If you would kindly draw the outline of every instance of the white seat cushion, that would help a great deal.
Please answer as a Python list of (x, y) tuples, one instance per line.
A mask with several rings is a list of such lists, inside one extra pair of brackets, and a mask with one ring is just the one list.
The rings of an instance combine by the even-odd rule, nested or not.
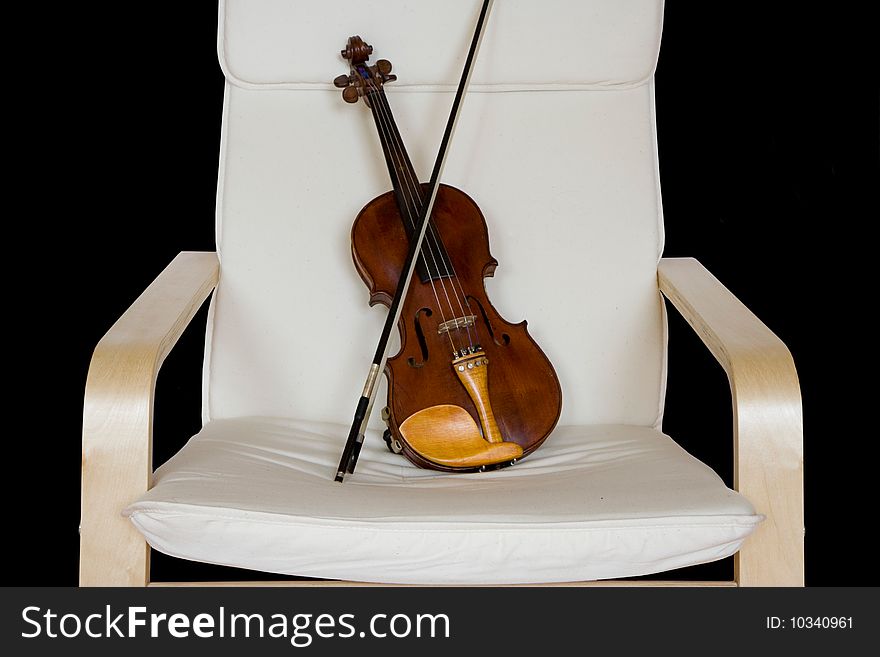
[(388, 453), (376, 431), (368, 435), (356, 473), (341, 484), (332, 481), (346, 429), (336, 424), (261, 418), (240, 418), (212, 421), (155, 474), (154, 488), (124, 510), (154, 548), (177, 557), (283, 574), (388, 583), (525, 583), (586, 580), (641, 575), (723, 558), (734, 553), (761, 519), (747, 500), (725, 486), (717, 475), (662, 433), (649, 427), (609, 425), (559, 427), (539, 451), (512, 468), (474, 475), (449, 475), (415, 468), (399, 456)]

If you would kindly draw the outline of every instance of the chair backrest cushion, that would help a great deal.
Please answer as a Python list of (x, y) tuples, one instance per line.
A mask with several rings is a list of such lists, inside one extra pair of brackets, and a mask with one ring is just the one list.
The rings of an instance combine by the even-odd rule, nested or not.
[[(344, 103), (329, 81), (347, 69), (339, 53), (349, 35), (359, 34), (375, 47), (374, 57), (391, 59), (400, 80), (387, 86), (389, 100), (417, 172), (428, 179), (479, 5), (478, 0), (411, 1), (227, 0), (221, 3), (219, 53), (227, 79), (217, 205), (217, 237), (222, 276), (210, 312), (204, 382), (204, 417), (273, 416), (348, 423), (359, 395), (386, 311), (367, 307), (367, 293), (351, 262), (349, 235), (352, 221), (362, 206), (391, 187), (369, 110)], [(656, 282), (656, 264), (662, 248), (662, 221), (654, 128), (653, 81), (662, 17), (660, 0), (501, 0), (496, 2), (449, 156), (444, 181), (467, 192), (479, 204), (487, 220), (492, 251), (500, 265), (486, 286), (496, 307), (509, 321), (529, 320), (529, 330), (554, 363), (564, 390), (563, 424), (617, 423), (654, 425), (659, 422), (665, 382), (665, 322)]]

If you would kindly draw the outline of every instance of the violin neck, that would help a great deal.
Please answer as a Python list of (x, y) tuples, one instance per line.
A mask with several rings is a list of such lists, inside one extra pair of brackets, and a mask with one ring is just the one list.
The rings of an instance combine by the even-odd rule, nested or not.
[[(369, 93), (370, 106), (380, 139), (398, 207), (407, 235), (411, 237), (424, 200), (423, 190), (404, 145), (383, 89)], [(452, 270), (447, 252), (432, 222), (429, 228), (425, 243), (431, 254), (418, 258), (415, 270), (423, 282), (449, 277)]]
[(369, 94), (370, 106), (382, 146), (395, 194), (401, 213), (405, 215), (407, 208), (416, 216), (420, 208), (422, 199), (421, 186), (417, 184), (419, 179), (415, 172), (387, 101), (384, 90), (380, 90)]

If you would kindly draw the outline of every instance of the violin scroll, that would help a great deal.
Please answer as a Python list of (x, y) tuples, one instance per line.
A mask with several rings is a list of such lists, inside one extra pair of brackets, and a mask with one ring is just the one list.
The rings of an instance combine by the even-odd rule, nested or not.
[(355, 103), (362, 96), (369, 107), (369, 93), (381, 90), (386, 82), (392, 82), (397, 79), (396, 75), (391, 74), (392, 66), (391, 62), (385, 59), (380, 59), (373, 65), (368, 65), (368, 60), (373, 51), (373, 47), (363, 41), (360, 36), (350, 36), (345, 47), (341, 52), (342, 57), (350, 61), (350, 73), (338, 76), (333, 82), (336, 87), (343, 89), (342, 95), (344, 100), (349, 103)]
[(341, 56), (346, 59), (350, 60), (353, 65), (364, 62), (369, 58), (373, 51), (373, 47), (365, 43), (359, 35), (350, 36), (345, 47), (341, 52)]

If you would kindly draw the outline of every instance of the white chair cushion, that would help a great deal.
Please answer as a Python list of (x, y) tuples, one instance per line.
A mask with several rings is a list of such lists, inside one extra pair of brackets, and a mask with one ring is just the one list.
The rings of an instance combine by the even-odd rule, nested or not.
[(341, 484), (332, 481), (346, 427), (327, 423), (259, 418), (213, 420), (155, 475), (155, 487), (124, 511), (155, 548), (172, 556), (281, 574), (388, 583), (525, 583), (587, 580), (641, 575), (723, 558), (734, 553), (761, 519), (746, 499), (727, 488), (712, 470), (686, 453), (671, 439), (653, 428), (618, 425), (560, 427), (542, 448), (513, 468), (475, 475), (449, 475), (418, 469), (386, 450), (378, 433), (368, 435), (356, 473)]

